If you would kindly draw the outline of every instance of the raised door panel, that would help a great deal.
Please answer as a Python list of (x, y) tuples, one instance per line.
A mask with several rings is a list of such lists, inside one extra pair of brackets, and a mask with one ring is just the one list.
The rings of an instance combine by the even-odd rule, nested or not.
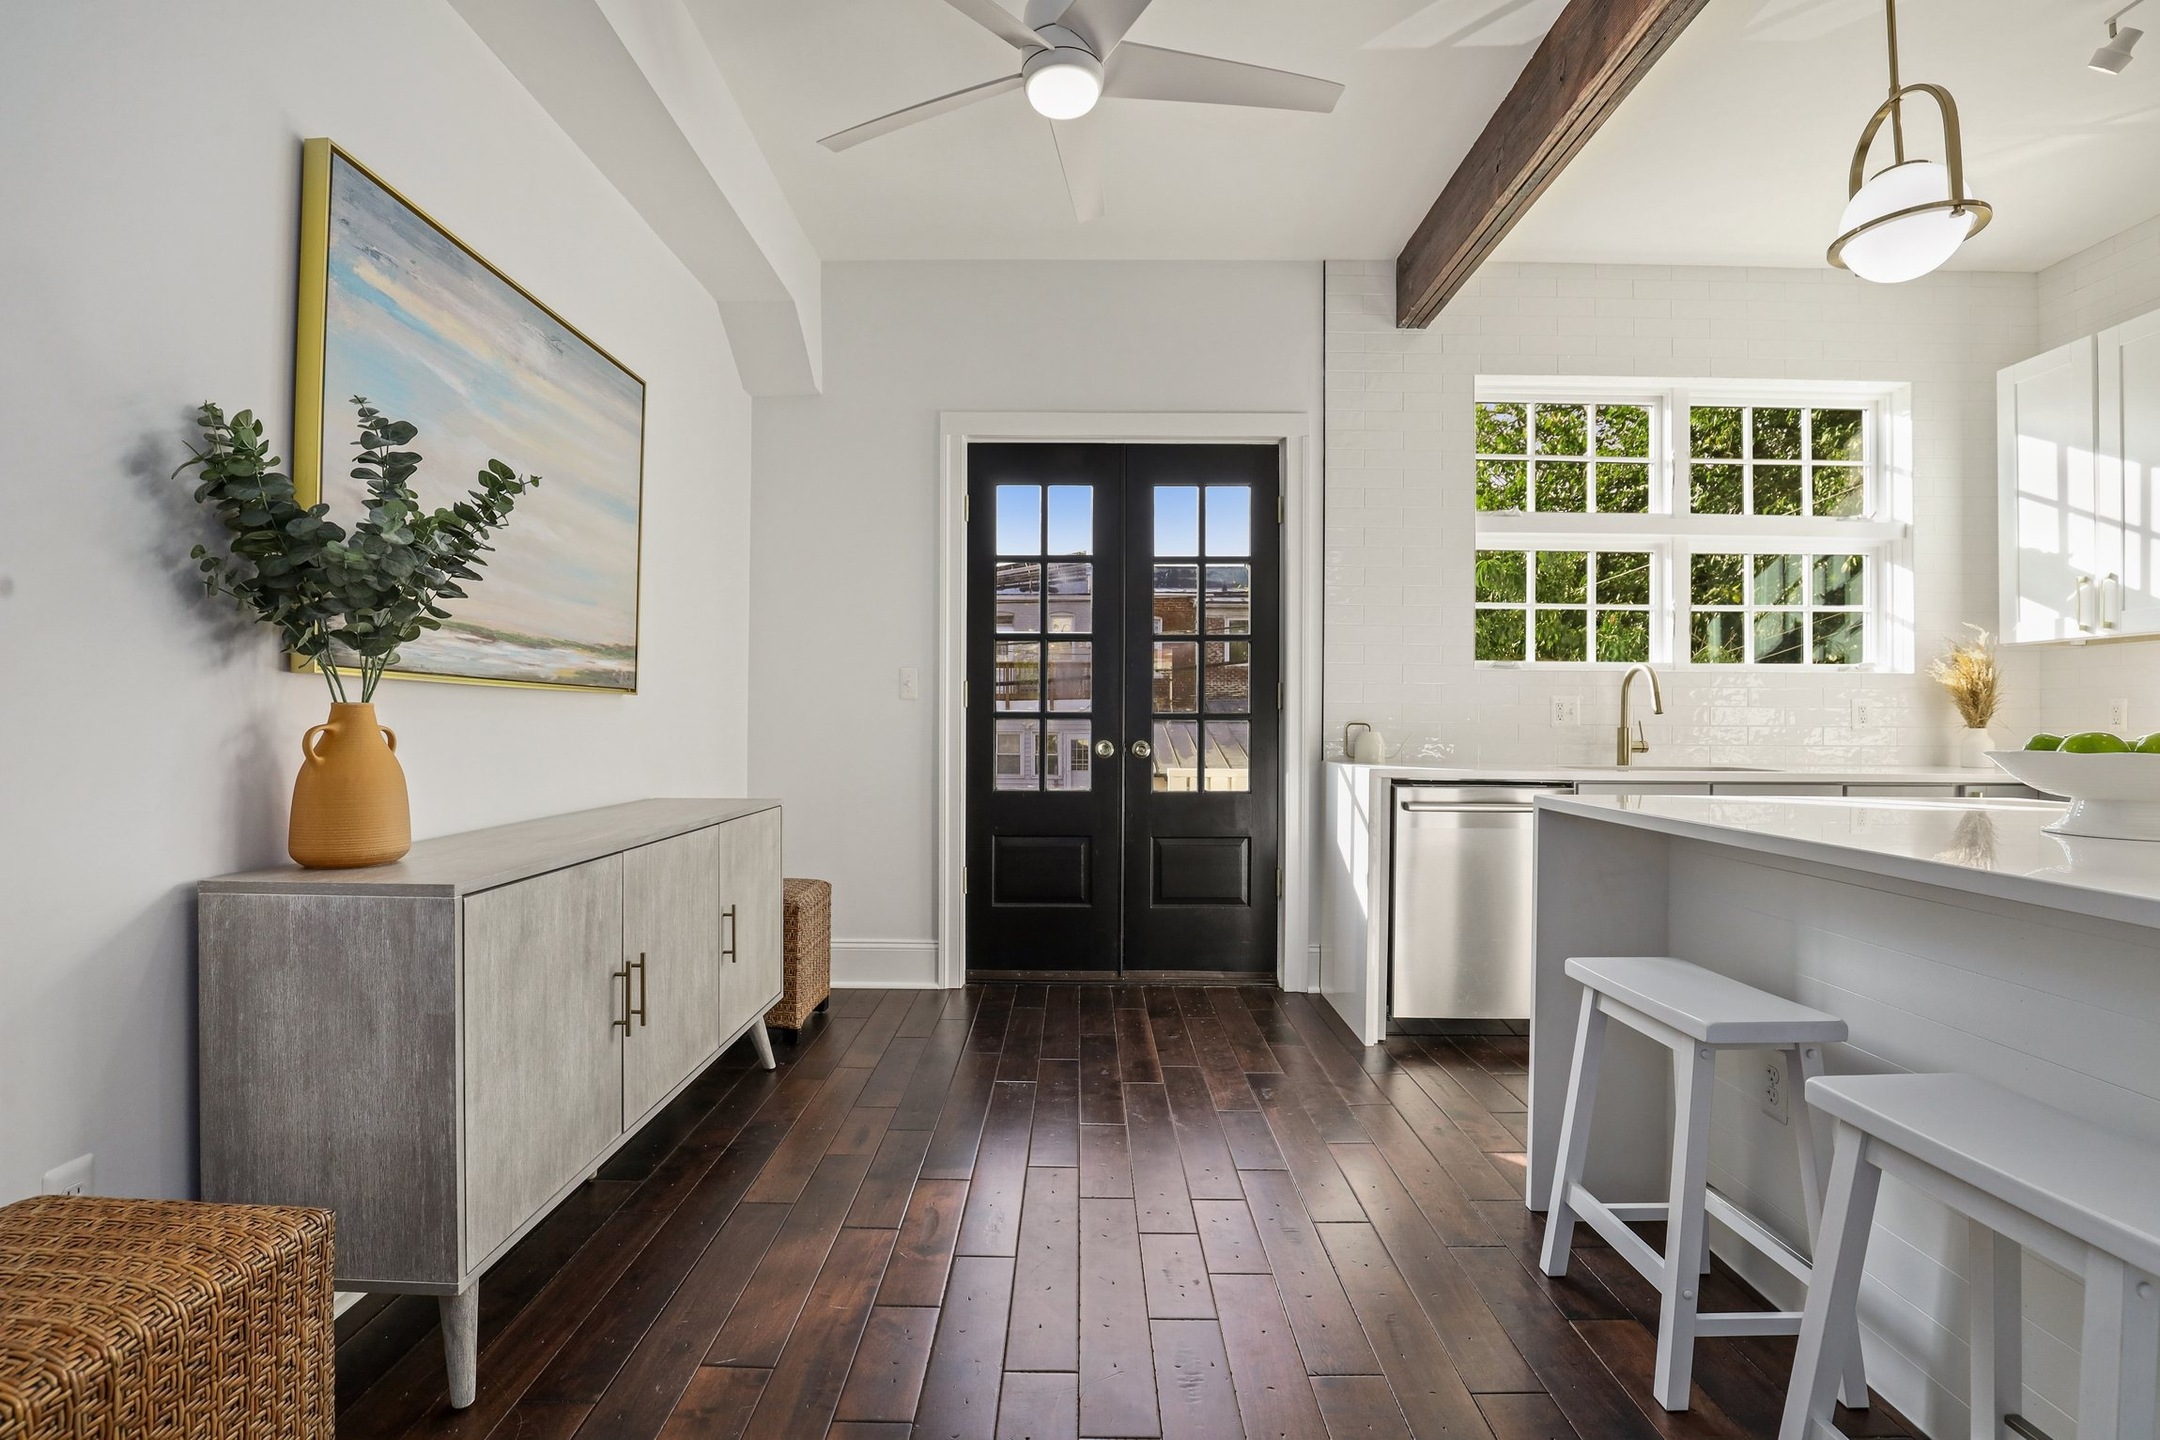
[(732, 1034), (753, 1016), (761, 1014), (782, 989), (784, 929), (780, 810), (774, 809), (738, 819), (718, 827), (722, 852), (720, 901), (723, 914), (720, 1019), (723, 1034)]
[(721, 952), (720, 827), (710, 827), (624, 852), (622, 958), (630, 970), (635, 1006), (623, 1049), (623, 1122), (630, 1129), (717, 1050), (721, 1038), (719, 1004)]
[(617, 854), (473, 895), (465, 899), (465, 1036), (466, 1266), (476, 1266), (565, 1187), (578, 1179), (622, 1130), (621, 966), (623, 860)]
[(2093, 338), (2089, 336), (1999, 372), (1998, 393), (2002, 636), (2015, 642), (2072, 639), (2100, 633), (2105, 607), (2101, 582), (2121, 568), (2121, 488), (2097, 464)]
[(2101, 332), (2097, 340), (2099, 443), (2101, 471), (2120, 489), (2123, 499), (2120, 587), (2111, 592), (2109, 619), (2121, 633), (2160, 634), (2160, 311)]

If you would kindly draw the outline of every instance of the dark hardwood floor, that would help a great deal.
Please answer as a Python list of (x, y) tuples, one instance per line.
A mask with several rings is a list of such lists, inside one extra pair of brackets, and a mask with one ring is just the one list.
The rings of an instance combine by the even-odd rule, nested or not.
[[(648, 1437), (1047, 1440), (1057, 1437), (1576, 1440), (1773, 1437), (1791, 1355), (1790, 1340), (1720, 1339), (1700, 1343), (1693, 1409), (1669, 1416), (1650, 1400), (1655, 1294), (1583, 1228), (1569, 1278), (1547, 1281), (1535, 1268), (1540, 1221), (1519, 1202), (1528, 1042), (1515, 1035), (1398, 1037), (1368, 1051), (1314, 998), (1261, 988), (989, 983), (954, 992), (850, 991), (766, 1073), (738, 1045), (488, 1274), (482, 1286), (479, 1400), (464, 1413), (447, 1409), (432, 1301), (369, 1299), (342, 1318), (338, 1355), (340, 1436)], [(1840, 1422), (1854, 1436), (1910, 1433), (1881, 1402)], [(1704, 1286), (1714, 1309), (1762, 1305), (1722, 1267)]]

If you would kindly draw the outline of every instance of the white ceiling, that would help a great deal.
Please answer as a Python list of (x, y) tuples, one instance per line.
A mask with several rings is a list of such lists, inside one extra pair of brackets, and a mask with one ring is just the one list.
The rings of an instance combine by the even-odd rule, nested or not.
[(941, 0), (687, 0), (795, 211), (824, 258), (1219, 258), (1298, 259), (1392, 255), (1424, 213), (1528, 58), (1559, 0), (1174, 0), (1156, 0), (1130, 33), (1135, 41), (1323, 76), (1349, 87), (1332, 115), (1126, 100), (1106, 101), (1098, 108), (1105, 214), (1084, 225), (1073, 220), (1049, 126), (1014, 92), (834, 155), (817, 146), (817, 138), (892, 110), (1015, 71), (1015, 52)]
[[(1713, 0), (1505, 241), (1496, 258), (1519, 261), (1817, 265), (1838, 226), (1852, 149), (1887, 85), (1881, 0)], [(2119, 77), (2095, 73), (2085, 65), (2117, 0), (1902, 0), (1899, 11), (1903, 79), (1946, 85), (1960, 106), (1969, 189), (1995, 206), (1995, 219), (1952, 263), (1961, 268), (2034, 271), (2160, 212), (2160, 43), (2149, 39)], [(1909, 153), (1941, 158), (1939, 131), (1925, 102), (1907, 106)], [(1876, 165), (1888, 163), (1888, 133), (1879, 139)]]

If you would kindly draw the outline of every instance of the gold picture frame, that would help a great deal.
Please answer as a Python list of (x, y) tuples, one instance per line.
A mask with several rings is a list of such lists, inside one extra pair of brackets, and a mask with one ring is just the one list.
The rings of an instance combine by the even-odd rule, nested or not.
[[(303, 141), (292, 476), (300, 505), (339, 501), (337, 482), (326, 485), (327, 427), (337, 422), (349, 394), (364, 394), (382, 412), (417, 424), (430, 504), (441, 503), (441, 487), (495, 457), (543, 481), (521, 499), (469, 600), (453, 601), (454, 619), (408, 647), (388, 676), (413, 680), (621, 694), (636, 693), (639, 650), (646, 387), (643, 379), (332, 141), (315, 137)], [(473, 348), (476, 337), (509, 340), (494, 353)]]

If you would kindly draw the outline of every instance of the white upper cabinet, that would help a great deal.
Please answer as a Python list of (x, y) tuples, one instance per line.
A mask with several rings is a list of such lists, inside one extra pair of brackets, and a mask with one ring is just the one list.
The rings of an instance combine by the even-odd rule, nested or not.
[(2121, 566), (2110, 619), (2125, 634), (2160, 634), (2160, 311), (2100, 332), (2096, 345), (2099, 468), (2104, 484), (2120, 491)]
[(1998, 376), (2001, 634), (2006, 641), (2025, 642), (2083, 638), (2100, 632), (2105, 607), (2100, 592), (2107, 576), (2120, 573), (2120, 494), (2103, 499), (2096, 453), (2095, 340), (2085, 337), (2002, 370)]

